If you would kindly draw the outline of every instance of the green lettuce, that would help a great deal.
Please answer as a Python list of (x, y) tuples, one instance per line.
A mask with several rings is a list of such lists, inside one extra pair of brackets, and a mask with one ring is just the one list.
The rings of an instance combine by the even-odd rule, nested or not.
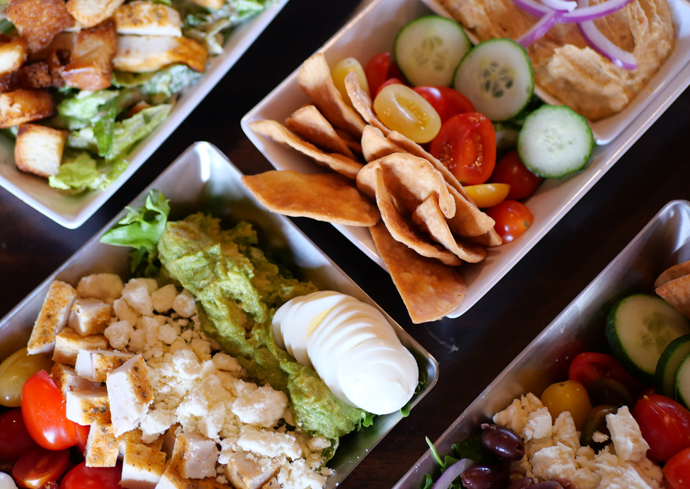
[(93, 189), (98, 188), (102, 175), (98, 168), (98, 163), (86, 152), (80, 152), (74, 157), (65, 156), (57, 174), (49, 177), (49, 184), (51, 187), (69, 191), (72, 193), (78, 193), (88, 189)]
[(106, 153), (106, 159), (111, 161), (125, 156), (135, 143), (146, 137), (159, 125), (165, 120), (172, 109), (172, 105), (166, 104), (151, 107), (143, 110), (131, 117), (115, 123), (113, 130), (112, 144)]
[(119, 90), (101, 90), (85, 96), (79, 95), (65, 99), (57, 107), (58, 113), (58, 117), (53, 121), (53, 125), (71, 130), (77, 130), (91, 125), (96, 120), (100, 118), (105, 107), (120, 95)]
[(112, 83), (117, 87), (138, 91), (142, 95), (142, 99), (146, 98), (153, 104), (159, 104), (169, 99), (174, 95), (180, 93), (183, 89), (196, 83), (203, 75), (192, 70), (184, 64), (177, 64), (162, 69), (153, 73), (140, 73), (114, 72)]

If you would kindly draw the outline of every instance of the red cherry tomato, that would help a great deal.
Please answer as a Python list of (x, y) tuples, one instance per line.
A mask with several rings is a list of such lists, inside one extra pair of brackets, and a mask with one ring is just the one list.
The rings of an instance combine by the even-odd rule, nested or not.
[(27, 429), (32, 438), (42, 447), (51, 450), (61, 450), (78, 444), (74, 423), (66, 418), (66, 403), (61, 393), (47, 372), (41, 370), (29, 378), (25, 383), (22, 389), (22, 414)]
[(372, 94), (377, 94), (380, 87), (389, 77), (388, 75), (390, 67), (391, 53), (387, 52), (383, 52), (373, 57), (368, 63), (365, 68), (365, 72), (371, 95)]
[(63, 479), (59, 489), (122, 489), (119, 485), (121, 478), (122, 466), (119, 461), (115, 467), (101, 468), (86, 467), (85, 461), (73, 468)]
[(525, 205), (520, 202), (513, 200), (506, 200), (495, 206), (486, 210), (486, 214), (490, 216), (495, 222), (494, 228), (502, 239), (504, 244), (512, 241), (523, 235), (526, 230), (530, 227), (534, 220), (534, 216)]
[(492, 123), (484, 115), (475, 112), (457, 115), (447, 120), (442, 126), (438, 135), (432, 140), (430, 150), (433, 156), (441, 160), (451, 171), (463, 185), (476, 185), (484, 183), (488, 180), (494, 170), (496, 157), (496, 140), (495, 133)]
[(79, 453), (83, 456), (85, 455), (87, 442), (90, 430), (90, 426), (83, 426), (76, 423), (74, 425), (76, 433), (77, 439), (77, 446)]
[(404, 84), (409, 86), (409, 83), (404, 75), (397, 65), (396, 61), (391, 59), (388, 74), (388, 78), (394, 78), (400, 80)]
[(12, 470), (12, 476), (19, 487), (34, 489), (40, 488), (48, 482), (58, 480), (65, 470), (69, 460), (69, 449), (65, 449), (60, 451), (51, 451), (38, 446), (23, 454), (14, 466)]
[(389, 85), (396, 84), (403, 84), (399, 79), (395, 78), (391, 78), (387, 80), (382, 84), (380, 86), (376, 92), (376, 96), (380, 93), (382, 89)]
[(472, 103), (463, 95), (458, 91), (448, 87), (438, 86), (418, 86), (413, 89), (429, 102), (437, 111), (443, 122), (458, 114), (470, 112), (477, 112)]
[(11, 463), (15, 462), (27, 451), (38, 446), (28, 433), (23, 419), (21, 409), (13, 409), (0, 415), (0, 460)]
[(568, 376), (569, 380), (576, 380), (581, 382), (587, 390), (594, 381), (604, 378), (609, 378), (622, 384), (634, 395), (642, 390), (644, 386), (641, 382), (631, 376), (615, 358), (607, 354), (591, 352), (584, 352), (575, 357), (570, 366)]
[(684, 489), (690, 487), (690, 448), (686, 448), (675, 455), (664, 465), (663, 472), (666, 480), (672, 489)]
[(666, 462), (683, 449), (690, 447), (690, 412), (677, 402), (665, 396), (655, 394), (638, 400), (632, 413), (639, 426), (643, 436), (650, 446), (648, 453), (652, 458), (662, 462)]
[(499, 160), (495, 168), (491, 178), (492, 182), (497, 183), (504, 183), (510, 185), (510, 190), (507, 199), (519, 200), (531, 196), (537, 189), (543, 180), (543, 178), (539, 177), (533, 173), (521, 162), (517, 151), (511, 151)]

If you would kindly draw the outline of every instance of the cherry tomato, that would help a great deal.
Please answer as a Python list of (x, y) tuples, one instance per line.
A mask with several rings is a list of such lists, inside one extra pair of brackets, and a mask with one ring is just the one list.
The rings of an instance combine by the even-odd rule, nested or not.
[(683, 449), (690, 447), (690, 412), (677, 402), (665, 396), (655, 394), (638, 400), (632, 412), (633, 416), (638, 423), (643, 436), (650, 446), (648, 454), (657, 461), (665, 462)]
[(584, 352), (575, 357), (569, 368), (568, 378), (571, 380), (576, 380), (582, 383), (588, 389), (594, 381), (604, 378), (610, 378), (620, 383), (628, 389), (634, 396), (643, 388), (643, 384), (629, 374), (619, 362), (613, 357), (607, 354), (591, 352)]
[(506, 200), (495, 206), (486, 210), (486, 214), (490, 216), (496, 223), (494, 228), (502, 239), (504, 244), (508, 243), (522, 236), (526, 230), (530, 227), (534, 220), (534, 216), (525, 205), (520, 202), (513, 200)]
[(8, 407), (19, 407), (21, 404), (21, 398), (22, 386), (27, 379), (40, 370), (50, 371), (53, 365), (52, 361), (48, 356), (40, 354), (34, 355), (28, 355), (27, 348), (22, 348), (14, 353), (3, 361), (0, 365), (0, 405)]
[(400, 83), (405, 84), (405, 78), (389, 52), (384, 52), (376, 55), (368, 62), (365, 68), (366, 76), (371, 94), (377, 94), (384, 82), (392, 78), (397, 79)]
[(539, 177), (533, 173), (521, 162), (517, 151), (515, 150), (507, 154), (498, 161), (491, 178), (492, 181), (498, 183), (505, 183), (510, 185), (510, 192), (507, 198), (514, 200), (519, 200), (531, 196), (537, 189), (543, 180), (543, 178)]
[(26, 452), (17, 462), (12, 469), (12, 475), (19, 487), (34, 489), (40, 488), (46, 483), (50, 481), (56, 481), (64, 472), (69, 459), (69, 450), (53, 451), (38, 447), (36, 447)]
[(61, 393), (53, 381), (45, 371), (41, 370), (28, 379), (24, 385), (22, 392), (22, 414), (27, 429), (32, 438), (42, 447), (51, 450), (61, 450), (77, 444), (77, 437), (74, 423), (66, 418), (66, 403)]
[(101, 468), (86, 467), (85, 461), (73, 468), (63, 479), (59, 489), (122, 489), (119, 485), (121, 478), (122, 466), (119, 461), (115, 467)]
[(588, 393), (582, 384), (576, 381), (568, 381), (553, 384), (547, 388), (541, 396), (541, 400), (543, 404), (549, 411), (554, 421), (564, 411), (570, 412), (576, 427), (578, 431), (581, 431), (585, 420), (592, 408)]
[(0, 415), (0, 460), (7, 462), (14, 463), (27, 451), (38, 446), (28, 433), (23, 420), (21, 409), (13, 409)]
[(675, 455), (664, 465), (663, 472), (666, 480), (672, 489), (684, 489), (690, 487), (690, 448), (686, 448)]
[(414, 88), (414, 91), (418, 93), (436, 109), (443, 122), (458, 114), (470, 112), (477, 112), (472, 103), (463, 95), (458, 91), (448, 87), (438, 86), (419, 86)]
[(382, 89), (390, 85), (397, 84), (404, 85), (399, 79), (395, 78), (391, 78), (387, 80), (382, 84), (381, 84), (377, 91), (375, 95), (378, 96)]
[(391, 84), (381, 90), (374, 100), (374, 108), (377, 115), (387, 127), (400, 133), (418, 143), (425, 143), (431, 141), (438, 134), (441, 127), (441, 121), (434, 108), (418, 94), (408, 87), (400, 84)]
[(479, 208), (486, 208), (494, 206), (505, 200), (510, 190), (510, 185), (495, 183), (497, 184), (484, 184), (469, 186), (465, 186), (464, 188), (468, 195)]
[(447, 120), (443, 125), (438, 135), (433, 139), (430, 149), (432, 155), (441, 160), (459, 180), (464, 185), (475, 185), (485, 183), (489, 178), (494, 170), (496, 157), (496, 140), (495, 133), (492, 123), (484, 115), (477, 113), (463, 113), (455, 116)]
[(369, 94), (369, 88), (366, 76), (363, 68), (357, 59), (350, 57), (351, 58), (346, 58), (337, 63), (331, 70), (331, 74), (334, 84), (342, 96), (344, 101), (349, 105), (352, 105), (351, 101), (346, 89), (345, 82), (345, 77), (351, 72), (356, 73), (360, 84), (360, 88)]
[(83, 457), (85, 455), (87, 442), (90, 430), (90, 426), (84, 426), (74, 423), (77, 439), (77, 445), (79, 452)]

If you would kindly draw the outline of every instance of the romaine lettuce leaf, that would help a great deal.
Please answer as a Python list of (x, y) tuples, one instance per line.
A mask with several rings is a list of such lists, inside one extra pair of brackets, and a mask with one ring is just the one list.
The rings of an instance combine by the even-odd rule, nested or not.
[[(91, 124), (97, 117), (105, 104), (113, 99), (117, 98), (119, 94), (119, 90), (102, 90), (90, 93), (83, 91), (73, 97), (67, 98), (60, 103), (57, 108), (60, 118), (65, 121), (70, 129), (79, 129)], [(79, 125), (82, 127), (75, 127)]]
[(158, 104), (167, 100), (187, 87), (192, 85), (198, 81), (203, 75), (195, 72), (185, 65), (181, 64), (177, 64), (165, 68), (153, 73), (139, 73), (115, 72), (113, 76), (113, 84), (118, 87), (139, 91), (143, 98), (147, 98), (152, 104)]
[(172, 105), (167, 104), (163, 104), (145, 109), (131, 117), (115, 123), (113, 133), (112, 145), (107, 154), (106, 159), (113, 160), (126, 156), (126, 155), (135, 143), (144, 138), (166, 119), (172, 108)]
[(57, 175), (49, 176), (49, 184), (51, 187), (69, 191), (72, 193), (79, 193), (85, 190), (97, 188), (102, 179), (102, 175), (98, 168), (97, 162), (86, 152), (81, 151), (73, 157), (67, 156), (63, 157), (63, 162), (60, 167)]

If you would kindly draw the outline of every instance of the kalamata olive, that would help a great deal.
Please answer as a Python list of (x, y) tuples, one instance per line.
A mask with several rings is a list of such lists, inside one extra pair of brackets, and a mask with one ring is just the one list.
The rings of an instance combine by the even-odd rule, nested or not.
[(523, 489), (527, 487), (532, 487), (535, 483), (534, 479), (528, 477), (524, 477), (517, 480), (510, 485), (507, 489)]
[(619, 407), (626, 405), (632, 408), (635, 402), (634, 399), (624, 385), (610, 378), (601, 378), (592, 383), (587, 390), (589, 394), (591, 402), (593, 406), (606, 405), (613, 405)]
[(493, 464), (475, 464), (464, 471), (461, 476), (462, 483), (466, 489), (504, 489), (509, 481), (509, 473), (499, 465)]
[(544, 481), (546, 482), (541, 482), (530, 486), (530, 489), (563, 489), (563, 487), (559, 482), (555, 481)]
[(594, 408), (589, 412), (585, 420), (581, 433), (581, 444), (589, 446), (598, 451), (606, 445), (595, 442), (592, 438), (593, 434), (597, 431), (610, 436), (606, 423), (606, 414), (615, 414), (618, 409), (616, 406), (610, 405), (602, 405)]
[(522, 459), (525, 453), (524, 445), (520, 437), (510, 429), (505, 428), (494, 425), (484, 425), (485, 427), (481, 435), (481, 442), (484, 449), (502, 459), (513, 461), (517, 461)]
[(561, 484), (561, 486), (565, 489), (578, 489), (576, 485), (571, 481), (568, 479), (562, 478), (557, 480), (557, 482)]

